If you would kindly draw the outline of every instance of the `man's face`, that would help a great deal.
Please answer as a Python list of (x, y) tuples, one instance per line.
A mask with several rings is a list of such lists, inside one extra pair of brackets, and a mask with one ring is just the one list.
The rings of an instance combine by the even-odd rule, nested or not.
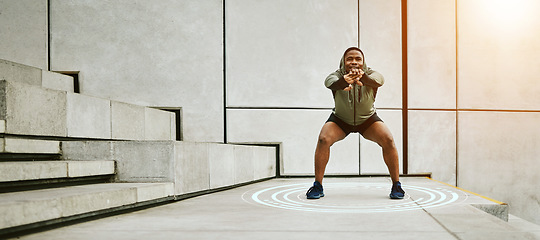
[(352, 69), (362, 69), (363, 67), (363, 57), (360, 51), (356, 50), (351, 50), (347, 52), (345, 56), (345, 69), (348, 73)]

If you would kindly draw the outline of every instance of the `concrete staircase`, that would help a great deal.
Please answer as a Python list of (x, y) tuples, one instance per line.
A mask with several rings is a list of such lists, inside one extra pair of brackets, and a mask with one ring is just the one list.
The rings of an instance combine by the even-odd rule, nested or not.
[(61, 141), (28, 139), (3, 136), (0, 146), (0, 174), (0, 212), (2, 216), (0, 220), (0, 234), (6, 234), (28, 229), (113, 211), (142, 205), (171, 200), (173, 195), (173, 183), (111, 183), (116, 173), (115, 168), (115, 161), (110, 160), (70, 161), (61, 160)]
[(171, 201), (268, 178), (275, 177), (276, 149), (272, 147), (247, 146), (211, 143), (197, 143), (176, 141), (175, 117), (173, 113), (152, 108), (79, 94), (73, 92), (73, 79), (67, 76), (7, 61), (0, 59), (0, 217), (0, 237), (21, 233), (27, 230), (93, 216)]

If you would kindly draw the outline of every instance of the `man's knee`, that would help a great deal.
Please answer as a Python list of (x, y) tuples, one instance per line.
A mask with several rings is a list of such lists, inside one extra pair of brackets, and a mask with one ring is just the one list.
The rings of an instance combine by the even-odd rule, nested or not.
[(346, 137), (346, 135), (340, 127), (335, 123), (331, 122), (327, 122), (323, 127), (319, 135), (318, 140), (317, 146), (320, 147), (329, 147), (333, 145), (336, 142)]
[(318, 146), (325, 146), (329, 147), (333, 145), (335, 142), (330, 136), (326, 135), (320, 135), (318, 139)]
[(396, 148), (395, 143), (393, 137), (394, 136), (388, 135), (384, 135), (386, 136), (382, 136), (378, 143), (381, 147), (385, 149), (389, 149)]

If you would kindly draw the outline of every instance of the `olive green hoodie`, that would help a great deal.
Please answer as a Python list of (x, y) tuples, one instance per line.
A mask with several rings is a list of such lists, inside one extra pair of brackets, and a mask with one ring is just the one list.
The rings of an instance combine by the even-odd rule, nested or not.
[[(341, 59), (339, 69), (329, 75), (325, 81), (325, 86), (333, 91), (335, 106), (333, 113), (339, 118), (350, 125), (356, 126), (361, 124), (375, 113), (376, 110), (374, 106), (377, 88), (382, 86), (384, 83), (384, 79), (382, 75), (368, 67), (365, 62), (364, 54), (359, 48), (351, 47), (345, 51)], [(345, 68), (345, 54), (352, 49), (360, 51), (363, 57), (363, 70), (365, 74), (363, 76), (360, 80), (364, 86), (359, 86), (353, 83), (353, 88), (349, 91), (342, 90), (350, 85), (345, 81), (343, 76), (347, 74)]]

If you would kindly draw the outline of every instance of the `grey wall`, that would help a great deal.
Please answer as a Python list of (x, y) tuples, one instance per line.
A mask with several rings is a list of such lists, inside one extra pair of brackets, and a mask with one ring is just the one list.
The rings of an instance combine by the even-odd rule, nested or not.
[[(282, 142), (282, 174), (292, 175), (301, 174), (313, 174), (313, 157), (319, 131), (331, 112), (333, 101), (331, 92), (323, 86), (326, 75), (338, 69), (341, 56), (346, 47), (358, 45), (358, 13), (356, 0), (343, 0), (338, 4), (332, 0), (314, 1), (292, 0), (277, 1), (261, 0), (228, 0), (226, 4), (226, 62), (227, 98), (227, 137), (229, 142)], [(351, 138), (336, 145), (328, 167), (328, 173), (337, 174), (358, 174), (358, 138)]]
[(456, 75), (457, 71), (456, 62), (456, 35), (455, 0), (409, 0), (407, 16), (408, 24), (408, 50), (407, 54), (408, 60), (408, 126), (408, 143), (409, 173), (416, 173), (431, 172), (434, 178), (452, 184), (456, 184), (456, 139), (457, 135), (456, 108)]
[(0, 59), (3, 59), (47, 70), (48, 64), (47, 5), (47, 0), (0, 0)]
[(540, 2), (529, 0), (520, 1), (450, 0), (408, 0), (408, 113), (409, 173), (432, 172), (434, 178), (447, 182), (498, 200), (509, 203), (510, 212), (533, 222), (540, 223), (538, 213), (540, 209), (537, 166), (540, 162), (539, 155), (540, 144), (537, 124), (540, 110), (540, 86), (538, 82), (540, 60), (536, 55), (540, 46), (540, 25), (535, 15), (540, 9)]
[(226, 5), (226, 47), (227, 107), (331, 107), (332, 99), (323, 85), (325, 75), (337, 69), (342, 52), (348, 47), (358, 44), (358, 16), (356, 0), (339, 0), (340, 4), (330, 0), (315, 1), (289, 0), (274, 1), (270, 0), (227, 0)]
[(111, 1), (72, 1), (50, 0), (51, 44), (51, 71), (80, 71), (80, 93), (147, 106), (164, 107), (182, 107), (183, 136), (185, 140), (197, 141), (222, 142), (224, 129), (223, 90), (223, 9), (221, 0), (187, 1), (166, 0), (162, 1), (127, 0)]
[[(183, 107), (184, 140), (192, 141), (281, 144), (282, 175), (313, 174), (313, 157), (317, 136), (332, 107), (332, 93), (323, 87), (324, 77), (338, 67), (339, 58), (346, 47), (359, 44), (365, 53), (367, 63), (386, 77), (386, 84), (380, 89), (376, 104), (380, 114), (391, 129), (402, 157), (402, 144), (407, 141), (408, 173), (432, 173), (435, 179), (454, 184), (510, 204), (512, 213), (538, 223), (539, 200), (535, 167), (538, 163), (539, 135), (536, 124), (540, 110), (540, 87), (537, 82), (539, 60), (536, 55), (540, 47), (540, 24), (533, 15), (540, 10), (538, 1), (434, 0), (408, 0), (407, 48), (408, 78), (407, 106), (408, 124), (403, 126), (401, 0), (361, 0), (275, 1), (271, 0), (143, 1), (72, 1), (50, 0), (50, 44), (47, 39), (47, 1), (30, 1), (0, 0), (0, 58), (42, 68), (47, 68), (47, 50), (50, 45), (51, 71), (80, 71), (81, 93), (148, 106)], [(378, 147), (354, 134), (333, 147), (328, 174), (367, 174), (387, 172)], [(408, 133), (407, 140), (401, 135), (405, 126)]]
[[(473, 1), (458, 1), (458, 74), (457, 93), (458, 115), (457, 160), (458, 185), (510, 204), (510, 212), (540, 224), (540, 200), (537, 167), (540, 162), (540, 132), (538, 126), (540, 111), (539, 59), (537, 54), (540, 49), (540, 24), (537, 14), (540, 10), (540, 2), (531, 0), (506, 2), (502, 1), (489, 2), (477, 0)], [(506, 18), (499, 18), (503, 13)]]

